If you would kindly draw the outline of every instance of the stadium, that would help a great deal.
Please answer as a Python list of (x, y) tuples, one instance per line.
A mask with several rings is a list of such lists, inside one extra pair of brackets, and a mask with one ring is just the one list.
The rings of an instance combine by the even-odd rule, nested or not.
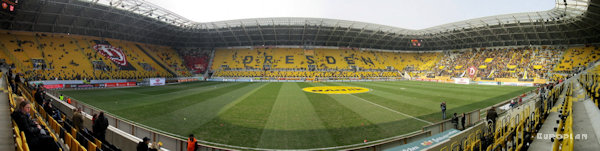
[(0, 0), (0, 67), (2, 71), (0, 92), (2, 124), (0, 150), (34, 151), (38, 150), (85, 151), (152, 150), (173, 151), (196, 150), (437, 150), (443, 151), (466, 150), (600, 150), (599, 64), (600, 54), (600, 2), (595, 0), (556, 0), (552, 9), (543, 11), (505, 14), (469, 19), (416, 30), (367, 22), (327, 18), (295, 17), (252, 18), (206, 22), (193, 21), (153, 3), (141, 0)]

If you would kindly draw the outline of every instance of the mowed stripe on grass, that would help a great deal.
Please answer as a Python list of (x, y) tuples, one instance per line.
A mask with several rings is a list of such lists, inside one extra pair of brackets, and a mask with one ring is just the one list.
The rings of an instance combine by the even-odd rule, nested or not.
[(266, 124), (277, 96), (272, 94), (278, 94), (280, 89), (281, 89), (282, 83), (265, 83), (265, 86), (261, 87), (240, 101), (236, 101), (230, 106), (226, 107), (220, 111), (218, 117), (196, 128), (193, 132), (198, 136), (204, 140), (226, 144), (231, 144), (250, 147), (257, 147), (261, 135)]
[[(431, 102), (420, 99), (416, 99), (413, 97), (409, 97), (402, 95), (397, 90), (389, 91), (384, 91), (385, 88), (379, 88), (381, 87), (376, 88), (369, 86), (362, 85), (358, 83), (330, 83), (327, 85), (348, 86), (356, 86), (363, 87), (371, 89), (368, 93), (364, 93), (352, 94), (353, 95), (367, 101), (383, 106), (392, 110), (400, 112), (404, 114), (407, 114), (411, 116), (415, 116), (421, 113), (434, 111), (430, 106)], [(430, 120), (426, 122), (431, 122)]]
[(300, 149), (307, 147), (307, 144), (314, 144), (314, 146), (327, 146), (335, 144), (332, 138), (307, 97), (300, 88), (297, 83), (283, 83), (280, 92), (286, 92), (284, 93), (279, 93), (267, 122), (264, 128), (259, 142), (258, 147), (262, 148), (283, 149), (293, 148)]
[(237, 85), (229, 89), (225, 89), (220, 92), (211, 92), (214, 94), (198, 97), (190, 96), (188, 99), (197, 101), (197, 103), (180, 108), (169, 112), (153, 113), (157, 115), (140, 121), (140, 123), (161, 129), (167, 129), (172, 130), (173, 133), (183, 136), (189, 135), (196, 129), (206, 123), (218, 117), (219, 111), (229, 104), (241, 98), (245, 98), (244, 96), (254, 93), (254, 92), (259, 89), (267, 83), (249, 83), (242, 85)]
[[(438, 110), (437, 111), (426, 115), (419, 116), (420, 118), (433, 121), (441, 121), (441, 112), (439, 106), (441, 101), (447, 101), (447, 117), (448, 119), (453, 112), (458, 114), (472, 111), (476, 109), (487, 107), (529, 91), (536, 88), (532, 87), (499, 86), (477, 85), (444, 84), (432, 82), (427, 82), (407, 81), (405, 82), (393, 82), (383, 83), (381, 84), (392, 86), (409, 87), (406, 89), (401, 89), (401, 91), (410, 90), (409, 88), (420, 89), (419, 91), (409, 91), (409, 93), (403, 93), (409, 95), (413, 95), (418, 94), (414, 97), (419, 97), (425, 99), (429, 99), (433, 100), (431, 107)], [(440, 92), (444, 94), (436, 98), (441, 100), (435, 103), (436, 97), (432, 97), (431, 93), (438, 93)], [(393, 91), (390, 87), (387, 91)], [(483, 96), (478, 96), (478, 95), (486, 94)]]
[[(469, 112), (476, 109), (481, 108), (495, 104), (535, 88), (529, 87), (497, 86), (473, 85), (445, 84), (430, 82), (402, 81), (400, 82), (364, 82), (340, 83), (340, 85), (351, 85), (369, 88), (377, 91), (363, 94), (357, 94), (357, 96), (361, 96), (368, 100), (378, 102), (386, 100), (381, 98), (386, 98), (390, 99), (390, 96), (378, 91), (382, 91), (401, 96), (396, 99), (391, 99), (403, 102), (403, 104), (410, 104), (406, 106), (418, 106), (419, 108), (404, 107), (385, 102), (381, 105), (391, 106), (391, 108), (401, 110), (408, 114), (424, 120), (435, 122), (441, 121), (441, 112), (439, 104), (443, 101), (447, 101), (447, 118), (454, 112), (458, 113)], [(458, 91), (455, 89), (466, 89), (469, 91)], [(480, 94), (487, 94), (483, 96)]]
[[(386, 105), (382, 105), (393, 101), (390, 100), (366, 99), (362, 97), (367, 96), (374, 96), (371, 94), (378, 91), (371, 89), (371, 91), (365, 93), (351, 94), (332, 95), (332, 97), (349, 109), (351, 109), (373, 123), (377, 126), (386, 131), (386, 133), (372, 134), (365, 135), (365, 139), (374, 140), (396, 136), (399, 134), (407, 133), (421, 129), (422, 127), (431, 123), (431, 122), (417, 118), (409, 114), (403, 113), (408, 109), (420, 108), (409, 104), (398, 105), (393, 109)], [(318, 85), (335, 86), (346, 85), (348, 84), (330, 83), (323, 83)]]
[[(171, 85), (156, 87), (137, 87), (144, 91), (141, 91), (134, 88), (117, 88), (97, 89), (68, 91), (60, 91), (67, 95), (78, 99), (79, 100), (95, 100), (93, 101), (85, 101), (89, 104), (103, 109), (107, 111), (111, 112), (126, 108), (135, 108), (159, 102), (169, 101), (173, 99), (180, 98), (195, 94), (199, 92), (209, 91), (215, 89), (238, 84), (240, 83), (229, 83), (208, 82), (204, 83), (195, 83), (189, 84), (195, 86), (189, 86)], [(169, 90), (174, 89), (178, 91), (167, 91), (160, 93), (143, 93), (151, 91), (157, 92), (163, 89)]]
[[(346, 107), (335, 99), (334, 98), (335, 95), (320, 94), (307, 92), (304, 92), (309, 99), (319, 117), (326, 127), (329, 133), (336, 143), (328, 146), (315, 146), (311, 144), (307, 144), (308, 146), (313, 148), (320, 147), (327, 147), (361, 143), (368, 136), (372, 136), (375, 134), (384, 134), (386, 131), (379, 126), (364, 118), (361, 115)], [(315, 86), (315, 83), (297, 83), (302, 88)]]
[(185, 107), (200, 103), (204, 101), (208, 98), (218, 97), (228, 92), (241, 88), (250, 84), (251, 83), (238, 83), (238, 84), (212, 88), (205, 91), (199, 91), (191, 93), (186, 95), (180, 96), (174, 96), (165, 100), (158, 101), (150, 103), (144, 103), (144, 105), (139, 105), (112, 111), (116, 114), (123, 115), (128, 115), (124, 117), (136, 121), (141, 121), (178, 110)]
[[(459, 98), (455, 98), (454, 95), (462, 95), (460, 94), (445, 95), (442, 99), (439, 95), (446, 92), (428, 90), (417, 87), (412, 87), (392, 86), (388, 84), (380, 83), (371, 83), (358, 82), (354, 83), (343, 83), (352, 85), (364, 87), (374, 90), (373, 92), (356, 95), (364, 99), (374, 101), (374, 102), (391, 108), (413, 116), (419, 116), (441, 111), (439, 105), (443, 99), (444, 100), (449, 102), (453, 101), (457, 102), (468, 101), (470, 100), (464, 100), (466, 97)], [(436, 120), (426, 119), (427, 121), (434, 122), (440, 121)], [(451, 106), (462, 105), (460, 104), (452, 104)]]

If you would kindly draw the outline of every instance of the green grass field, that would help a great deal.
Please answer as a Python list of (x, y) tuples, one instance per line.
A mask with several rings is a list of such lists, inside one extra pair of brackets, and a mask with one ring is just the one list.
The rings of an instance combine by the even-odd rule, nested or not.
[[(396, 82), (310, 83), (240, 83), (218, 82), (199, 82), (153, 87), (120, 88), (87, 90), (67, 90), (62, 93), (109, 112), (139, 123), (181, 136), (186, 136), (192, 133), (198, 138), (207, 141), (238, 146), (277, 149), (299, 149), (329, 147), (362, 143), (365, 138), (371, 141), (404, 134), (419, 130), (430, 122), (434, 123), (441, 120), (440, 101), (447, 101), (448, 107), (447, 114), (467, 112), (486, 107), (534, 89), (529, 87), (469, 85), (446, 84), (431, 82), (400, 81)], [(370, 92), (353, 94), (320, 94), (301, 91), (302, 88), (314, 86), (356, 86), (370, 89)]]

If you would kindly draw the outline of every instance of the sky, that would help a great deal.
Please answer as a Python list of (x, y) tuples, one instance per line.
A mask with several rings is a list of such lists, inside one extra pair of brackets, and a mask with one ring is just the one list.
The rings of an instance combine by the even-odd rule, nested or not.
[(300, 17), (323, 18), (347, 20), (364, 22), (417, 30), (459, 21), (489, 16), (525, 12), (530, 12), (550, 10), (555, 7), (555, 0), (146, 0), (186, 18), (198, 22), (209, 22), (240, 19), (278, 17)]

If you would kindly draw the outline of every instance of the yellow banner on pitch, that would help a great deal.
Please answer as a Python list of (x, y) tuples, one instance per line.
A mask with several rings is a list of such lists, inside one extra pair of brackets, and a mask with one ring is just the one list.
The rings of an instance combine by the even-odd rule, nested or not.
[(464, 66), (455, 66), (455, 69), (460, 69)]
[(507, 68), (510, 69), (514, 69), (518, 66), (516, 65), (507, 65)]
[(543, 66), (541, 65), (533, 65), (533, 68), (536, 69), (542, 69)]
[(439, 66), (439, 69), (442, 69), (446, 66)]
[(481, 65), (480, 64), (479, 69), (483, 69), (487, 68), (487, 65)]
[(369, 89), (360, 87), (340, 86), (320, 86), (318, 87), (310, 87), (304, 88), (301, 90), (308, 92), (314, 93), (329, 94), (345, 94), (362, 93), (370, 91)]

